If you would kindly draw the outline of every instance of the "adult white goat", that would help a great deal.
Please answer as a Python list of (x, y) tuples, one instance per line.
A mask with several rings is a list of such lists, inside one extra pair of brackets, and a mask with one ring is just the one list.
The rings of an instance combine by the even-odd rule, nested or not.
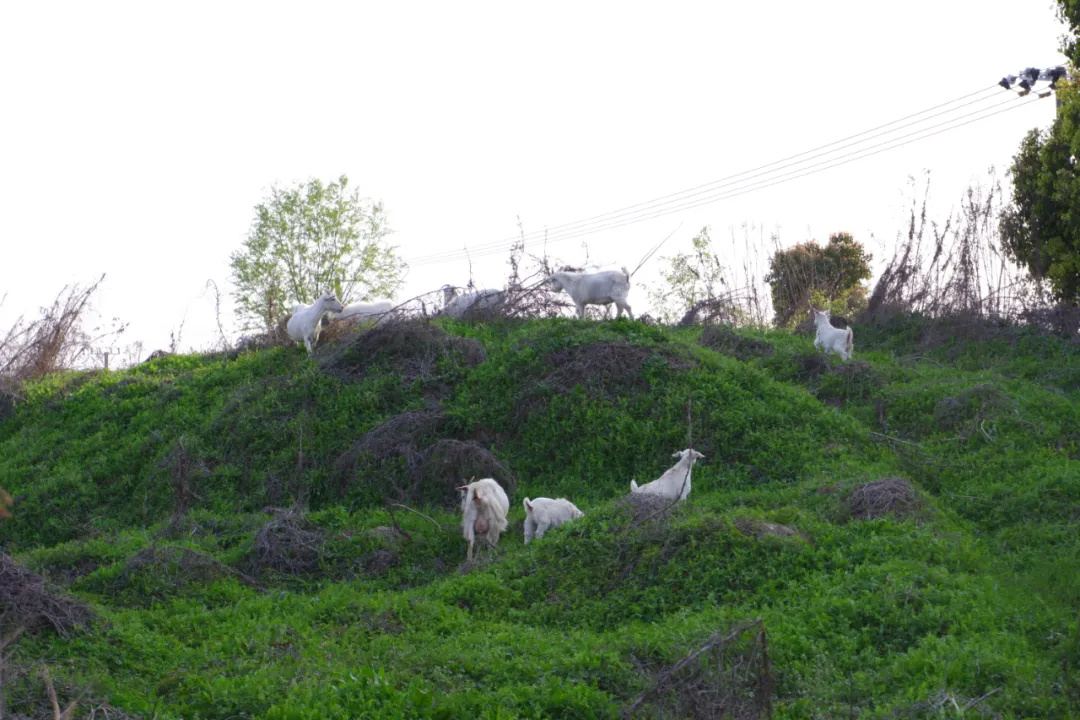
[(477, 536), (483, 536), (492, 547), (496, 545), (501, 534), (507, 528), (508, 499), (502, 487), (493, 478), (485, 478), (457, 488), (462, 494), (462, 506), (463, 519), (462, 524), (463, 536), (468, 541), (467, 560), (472, 561), (474, 542)]
[(303, 342), (310, 355), (321, 331), (323, 317), (328, 314), (341, 312), (343, 308), (342, 304), (337, 300), (333, 292), (325, 292), (313, 305), (295, 305), (286, 327), (288, 335), (294, 342)]
[(465, 293), (459, 295), (453, 286), (447, 285), (442, 288), (444, 297), (444, 306), (442, 313), (458, 319), (471, 311), (491, 310), (499, 307), (503, 299), (503, 291), (495, 289), (483, 289)]
[(639, 487), (633, 478), (630, 483), (631, 493), (639, 493), (657, 495), (666, 499), (682, 501), (691, 493), (691, 470), (696, 460), (705, 457), (699, 452), (689, 448), (673, 453), (671, 457), (676, 457), (680, 460), (658, 479)]
[(850, 360), (853, 349), (853, 332), (850, 326), (845, 329), (836, 328), (831, 325), (829, 311), (821, 311), (811, 308), (816, 326), (816, 334), (814, 342), (814, 348), (823, 348), (826, 352), (831, 351), (841, 356), (844, 361)]
[(583, 517), (584, 513), (577, 508), (573, 503), (564, 498), (553, 499), (544, 497), (540, 497), (533, 499), (525, 498), (523, 504), (526, 514), (524, 529), (524, 541), (527, 545), (533, 538), (540, 539), (549, 528), (556, 527), (564, 523), (577, 518)]
[(353, 322), (360, 322), (373, 321), (377, 324), (390, 317), (395, 305), (391, 300), (386, 299), (367, 302), (358, 302), (347, 305), (336, 315), (336, 319), (347, 319)]
[(590, 304), (607, 305), (613, 302), (617, 305), (617, 317), (621, 317), (624, 310), (632, 321), (633, 317), (627, 298), (630, 285), (630, 275), (623, 266), (620, 271), (603, 271), (595, 273), (588, 273), (561, 271), (553, 273), (546, 279), (556, 291), (565, 290), (570, 296), (577, 307), (578, 317), (583, 319), (585, 315), (585, 306)]

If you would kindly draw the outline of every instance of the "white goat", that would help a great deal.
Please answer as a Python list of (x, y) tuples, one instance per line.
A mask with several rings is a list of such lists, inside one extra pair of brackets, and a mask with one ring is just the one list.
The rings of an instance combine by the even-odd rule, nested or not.
[(621, 317), (624, 310), (632, 321), (633, 317), (627, 298), (630, 285), (630, 275), (624, 266), (620, 271), (603, 271), (595, 273), (586, 273), (562, 271), (555, 272), (546, 279), (556, 291), (565, 290), (577, 305), (578, 317), (583, 319), (585, 314), (585, 306), (590, 304), (607, 305), (613, 302), (617, 305), (617, 317)]
[(294, 342), (303, 342), (309, 354), (312, 352), (313, 346), (317, 342), (322, 326), (322, 320), (325, 315), (342, 311), (343, 307), (332, 292), (327, 292), (311, 305), (295, 305), (286, 327), (288, 335)]
[(527, 545), (533, 538), (540, 539), (549, 528), (556, 527), (564, 523), (577, 518), (583, 517), (584, 513), (568, 500), (563, 498), (553, 499), (542, 497), (533, 499), (525, 498), (523, 504), (526, 514), (524, 529), (524, 541)]
[(463, 535), (468, 543), (467, 559), (471, 562), (473, 555), (473, 547), (475, 539), (478, 535), (483, 536), (492, 547), (496, 545), (501, 534), (507, 527), (507, 514), (509, 510), (509, 502), (503, 489), (493, 478), (485, 478), (457, 488), (462, 493)]
[(831, 351), (841, 356), (844, 361), (850, 360), (853, 348), (853, 332), (850, 326), (845, 329), (836, 328), (831, 325), (829, 311), (821, 311), (811, 308), (816, 326), (816, 336), (814, 342), (814, 348), (823, 348), (826, 352)]
[(488, 310), (497, 308), (503, 299), (503, 291), (495, 289), (483, 289), (458, 295), (454, 287), (447, 285), (443, 287), (444, 303), (443, 314), (459, 318), (471, 311), (478, 310)]
[(355, 322), (373, 321), (377, 324), (389, 317), (394, 308), (394, 303), (390, 300), (377, 300), (369, 302), (358, 302), (347, 305), (336, 315), (336, 319), (348, 319)]
[(683, 501), (691, 492), (691, 470), (696, 460), (705, 457), (699, 452), (689, 448), (673, 453), (671, 457), (676, 457), (680, 460), (658, 479), (639, 487), (633, 478), (630, 483), (631, 493), (639, 493), (657, 495), (666, 499)]

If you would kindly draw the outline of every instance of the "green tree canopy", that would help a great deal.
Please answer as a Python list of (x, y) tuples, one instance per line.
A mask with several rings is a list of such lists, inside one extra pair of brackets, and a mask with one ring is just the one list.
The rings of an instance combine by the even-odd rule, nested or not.
[(269, 197), (255, 207), (255, 218), (242, 248), (231, 256), (232, 278), (235, 286), (236, 312), (245, 328), (273, 328), (283, 314), (288, 312), (294, 302), (309, 304), (329, 288), (342, 303), (391, 296), (406, 267), (386, 240), (390, 232), (383, 204), (360, 197), (359, 191), (349, 188), (348, 178), (342, 174), (337, 181), (328, 183), (313, 179), (289, 188), (272, 187)]
[(872, 258), (851, 234), (842, 232), (830, 235), (828, 243), (823, 246), (812, 240), (784, 250), (777, 250), (770, 260), (770, 270), (764, 281), (770, 283), (776, 326), (789, 327), (797, 322), (799, 310), (806, 310), (811, 303), (816, 303), (820, 309), (825, 304), (834, 312), (851, 313), (866, 305), (866, 291), (861, 282), (871, 277), (870, 262)]
[(688, 253), (679, 253), (671, 257), (659, 258), (667, 263), (667, 268), (661, 272), (662, 284), (650, 290), (649, 295), (659, 321), (670, 324), (682, 318), (684, 313), (700, 301), (716, 297), (720, 289), (725, 283), (724, 268), (712, 245), (709, 226), (705, 226), (691, 239), (692, 251)]
[[(1057, 117), (1048, 131), (1033, 130), (1024, 138), (1010, 168), (1010, 175), (1013, 185), (1011, 203), (1001, 215), (999, 226), (1005, 251), (1015, 261), (1025, 266), (1034, 277), (1047, 280), (1058, 300), (1071, 304), (1080, 301), (1080, 171), (1072, 157), (1080, 157), (1080, 94), (1075, 81), (1061, 80), (1055, 85), (1058, 104)], [(1080, 57), (1075, 38), (1080, 18), (1080, 0), (1058, 0), (1058, 17), (1068, 25), (1073, 36), (1063, 39), (1062, 49), (1075, 68)]]

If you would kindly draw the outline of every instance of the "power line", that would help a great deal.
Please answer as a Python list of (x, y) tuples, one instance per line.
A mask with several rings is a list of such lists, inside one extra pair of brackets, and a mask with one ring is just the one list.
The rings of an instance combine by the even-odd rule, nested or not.
[[(471, 252), (482, 252), (488, 249), (503, 248), (522, 239), (538, 239), (549, 233), (568, 231), (584, 225), (610, 221), (630, 211), (638, 211), (653, 206), (682, 201), (690, 197), (733, 184), (734, 180), (747, 175), (779, 165), (783, 168), (792, 165), (791, 161), (843, 143), (848, 143), (827, 153), (819, 153), (796, 164), (828, 154), (939, 116), (988, 99), (987, 93), (997, 91), (998, 85), (992, 85), (863, 131), (769, 163), (674, 193), (638, 203), (580, 220), (566, 223), (496, 241), (473, 246)], [(977, 99), (893, 129), (853, 143), (847, 142), (886, 128), (968, 99), (973, 97)], [(409, 262), (417, 262), (461, 256), (460, 251), (447, 251), (414, 258)]]
[[(746, 185), (747, 177), (735, 187), (724, 190), (717, 188), (703, 198), (690, 200), (691, 195), (680, 199), (679, 204), (650, 209), (645, 207), (630, 213), (608, 218), (600, 224), (592, 223), (593, 227), (571, 228), (548, 234), (544, 242), (554, 243), (624, 226), (727, 199), (836, 167), (948, 131), (1019, 107), (1038, 97), (1016, 104), (1010, 99), (928, 126), (922, 127), (900, 136), (892, 137), (870, 146), (857, 149), (843, 155), (832, 157), (812, 165), (805, 165), (778, 175), (774, 173), (792, 165), (801, 165), (808, 160), (837, 152), (819, 154), (798, 163), (790, 164), (760, 175), (773, 175)], [(415, 259), (411, 264), (424, 265), (454, 260), (465, 255), (459, 251)], [(498, 244), (469, 250), (468, 255), (472, 257), (480, 257), (503, 252), (514, 243)], [(995, 109), (1007, 104), (1012, 106), (1002, 109)], [(896, 141), (913, 138), (902, 143)], [(957, 123), (966, 118), (972, 119)], [(942, 129), (927, 133), (936, 128)], [(647, 203), (639, 203), (637, 207)]]
[[(703, 196), (712, 197), (718, 192), (730, 192), (722, 189), (732, 185), (740, 186), (753, 179), (765, 176), (781, 177), (829, 162), (835, 158), (811, 165), (803, 165), (811, 160), (827, 156), (848, 148), (856, 146), (885, 135), (890, 135), (898, 131), (968, 106), (975, 102), (982, 102), (989, 98), (985, 97), (906, 124), (897, 126), (891, 130), (869, 136), (861, 140), (840, 145), (832, 150), (812, 155), (796, 162), (788, 163), (767, 171), (755, 173), (736, 181), (721, 182), (717, 181), (700, 187), (711, 188), (694, 192), (685, 191), (667, 197), (683, 196), (674, 200), (639, 203), (639, 209), (627, 212), (609, 213), (610, 217), (584, 222), (574, 223), (580, 227), (567, 227), (563, 230), (548, 229), (542, 237), (549, 242), (569, 232), (573, 232), (575, 237), (588, 233), (583, 231), (594, 232), (605, 228), (612, 227), (611, 223), (654, 211), (665, 206), (674, 208), (697, 207), (695, 203), (685, 204), (693, 198)], [(913, 134), (980, 113), (988, 109), (1012, 102), (1012, 97), (998, 103), (962, 115), (956, 116), (937, 124), (926, 126), (895, 139), (907, 137)], [(492, 250), (502, 252), (515, 242), (501, 242), (473, 248), (470, 253), (474, 255)], [(457, 258), (462, 252), (454, 250), (419, 259), (425, 264), (446, 258)], [(787, 168), (801, 165), (804, 166), (777, 176), (776, 173)], [(852, 152), (859, 152), (869, 148), (863, 148)], [(878, 147), (881, 143), (869, 147)]]
[[(779, 176), (759, 181), (743, 188), (738, 188), (694, 202), (658, 211), (643, 217), (639, 217), (614, 223), (609, 226), (565, 234), (547, 241), (549, 243), (560, 242), (598, 232), (644, 221), (683, 210), (701, 206), (728, 199), (820, 172), (906, 145), (1015, 109), (1039, 99), (1034, 97), (1027, 101), (984, 114), (966, 121), (898, 143), (901, 138), (896, 138), (834, 158), (785, 174), (800, 173), (789, 177)], [(496, 254), (498, 250), (490, 250), (479, 255)], [(931, 128), (923, 128), (914, 134), (921, 133)]]

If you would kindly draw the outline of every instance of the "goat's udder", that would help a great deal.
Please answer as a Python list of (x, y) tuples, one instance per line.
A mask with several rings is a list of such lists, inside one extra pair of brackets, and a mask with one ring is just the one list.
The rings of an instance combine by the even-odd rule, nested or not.
[(489, 526), (489, 522), (488, 518), (481, 516), (474, 521), (474, 532), (478, 534), (483, 534), (488, 532)]

